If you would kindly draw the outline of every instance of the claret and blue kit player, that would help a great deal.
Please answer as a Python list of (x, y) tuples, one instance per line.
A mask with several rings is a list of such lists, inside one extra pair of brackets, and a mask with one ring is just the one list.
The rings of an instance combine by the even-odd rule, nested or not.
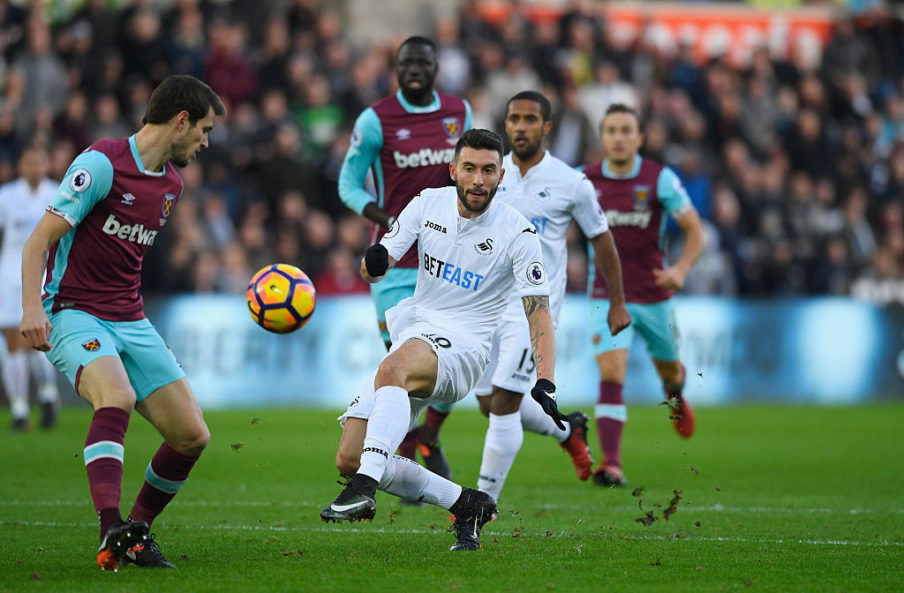
[[(144, 313), (139, 287), (143, 257), (174, 213), (184, 187), (176, 166), (186, 166), (207, 143), (217, 117), (226, 114), (222, 101), (206, 84), (189, 75), (170, 75), (151, 94), (141, 129), (131, 137), (98, 141), (81, 153), (72, 163), (47, 210), (24, 245), (21, 332), (30, 347), (44, 352), (94, 410), (85, 443), (84, 456), (90, 492), (100, 523), (97, 563), (104, 570), (117, 570), (127, 562), (143, 567), (170, 567), (149, 527), (184, 484), (210, 437), (199, 406), (177, 360)], [(125, 435), (134, 409), (155, 427), (164, 440), (146, 468), (144, 483), (126, 519), (120, 512)]]

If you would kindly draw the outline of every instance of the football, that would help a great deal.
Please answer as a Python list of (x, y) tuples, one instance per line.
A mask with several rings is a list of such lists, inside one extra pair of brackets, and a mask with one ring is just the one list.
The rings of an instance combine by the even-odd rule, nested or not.
[(281, 334), (295, 331), (307, 323), (314, 311), (316, 302), (316, 293), (313, 283), (302, 270), (289, 264), (279, 263), (266, 266), (252, 276), (246, 292), (246, 301), (250, 314), (256, 323), (268, 331)]

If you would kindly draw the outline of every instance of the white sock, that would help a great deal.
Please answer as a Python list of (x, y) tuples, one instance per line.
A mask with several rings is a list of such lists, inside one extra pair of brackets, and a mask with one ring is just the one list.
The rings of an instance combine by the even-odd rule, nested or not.
[(402, 498), (418, 500), (448, 509), (452, 506), (462, 493), (462, 487), (457, 484), (431, 472), (413, 460), (395, 455), (389, 458), (384, 474), (378, 486), (380, 490)]
[(57, 370), (47, 357), (45, 353), (37, 351), (31, 351), (28, 355), (31, 370), (38, 383), (38, 400), (43, 403), (54, 403), (59, 400), (59, 393), (57, 385)]
[(497, 501), (509, 471), (523, 442), (523, 432), (520, 414), (516, 413), (504, 415), (489, 414), (489, 421), (478, 482), (478, 489), (490, 495)]
[(563, 430), (558, 427), (550, 416), (544, 412), (540, 404), (533, 399), (530, 394), (526, 394), (522, 399), (520, 410), (522, 427), (528, 431), (556, 438), (561, 443), (565, 441), (569, 435), (570, 429), (568, 423), (564, 423), (566, 428)]
[(10, 402), (11, 412), (15, 419), (25, 418), (29, 415), (28, 394), (28, 362), (26, 349), (8, 352), (3, 362), (2, 372), (4, 389)]
[(383, 386), (376, 391), (374, 407), (368, 421), (361, 458), (361, 464), (358, 472), (373, 478), (379, 482), (382, 478), (390, 456), (393, 455), (408, 431), (411, 411), (407, 391), (401, 387), (393, 386)]

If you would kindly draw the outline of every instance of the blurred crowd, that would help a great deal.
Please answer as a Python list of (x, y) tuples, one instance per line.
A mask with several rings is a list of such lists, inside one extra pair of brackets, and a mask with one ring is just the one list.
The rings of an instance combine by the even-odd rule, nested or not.
[[(600, 2), (574, 2), (558, 19), (533, 21), (514, 9), (503, 23), (484, 17), (472, 0), (454, 17), (438, 18), (430, 35), (439, 47), (439, 90), (467, 97), (474, 110), (474, 126), (500, 130), (506, 98), (523, 89), (540, 89), (554, 101), (556, 127), (549, 150), (576, 167), (602, 156), (596, 127), (608, 103), (623, 102), (639, 107), (647, 116), (644, 154), (668, 163), (679, 173), (706, 223), (707, 249), (688, 281), (687, 292), (765, 297), (853, 293), (878, 300), (904, 299), (904, 26), (879, 10), (840, 20), (822, 53), (777, 57), (760, 48), (740, 67), (718, 57), (700, 61), (687, 46), (664, 51), (643, 34), (628, 41), (607, 24)], [(391, 57), (407, 31), (360, 47), (350, 39), (341, 13), (329, 1), (295, 0), (285, 2), (176, 0), (165, 9), (143, 0), (113, 10), (104, 0), (90, 0), (68, 17), (52, 19), (37, 1), (27, 10), (0, 0), (0, 183), (13, 179), (20, 147), (34, 140), (46, 142), (53, 157), (53, 177), (60, 179), (74, 155), (99, 138), (127, 136), (138, 128), (150, 90), (168, 73), (191, 73), (205, 80), (228, 102), (229, 116), (213, 131), (210, 149), (184, 170), (185, 192), (172, 226), (160, 237), (145, 266), (145, 292), (240, 292), (255, 269), (277, 260), (295, 264), (309, 272), (321, 294), (367, 292), (357, 274), (358, 260), (367, 243), (369, 224), (341, 205), (335, 186), (354, 120), (362, 109), (397, 89)], [(575, 232), (569, 269), (569, 288), (582, 291), (586, 276), (586, 256)]]

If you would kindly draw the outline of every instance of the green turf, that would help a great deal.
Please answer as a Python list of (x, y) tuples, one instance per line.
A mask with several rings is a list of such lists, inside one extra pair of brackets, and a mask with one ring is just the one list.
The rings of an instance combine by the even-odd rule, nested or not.
[[(698, 435), (686, 442), (672, 433), (662, 408), (632, 408), (623, 455), (630, 487), (613, 491), (577, 481), (567, 456), (549, 439), (529, 434), (504, 491), (499, 519), (485, 527), (482, 552), (449, 553), (448, 512), (434, 508), (400, 508), (393, 496), (378, 494), (378, 516), (371, 524), (323, 525), (317, 513), (339, 493), (332, 461), (339, 434), (333, 412), (294, 410), (208, 412), (213, 441), (184, 489), (153, 527), (165, 553), (181, 570), (153, 571), (129, 567), (117, 574), (101, 572), (92, 564), (96, 533), (81, 454), (90, 412), (86, 408), (68, 409), (54, 432), (0, 435), (0, 592), (310, 592), (579, 591), (636, 592), (751, 591), (806, 592), (902, 591), (904, 576), (904, 406), (887, 404), (848, 408), (792, 407), (733, 407), (698, 410)], [(475, 484), (486, 421), (474, 410), (458, 410), (448, 420), (443, 438), (457, 478), (469, 486)], [(127, 437), (124, 499), (127, 512), (158, 439), (137, 414)], [(667, 521), (661, 517), (676, 489), (681, 491), (676, 513)], [(642, 526), (640, 504), (658, 519)]]

